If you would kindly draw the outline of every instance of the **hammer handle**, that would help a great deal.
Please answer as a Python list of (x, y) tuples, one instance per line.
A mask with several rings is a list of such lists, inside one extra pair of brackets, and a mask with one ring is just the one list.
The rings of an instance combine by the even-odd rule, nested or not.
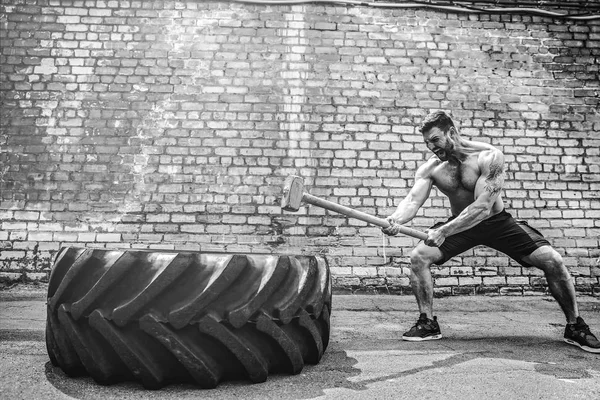
[[(369, 214), (346, 207), (333, 202), (328, 201), (306, 193), (304, 193), (302, 199), (304, 202), (341, 214), (357, 219), (379, 226), (385, 228), (391, 226), (387, 220), (376, 217)], [(427, 239), (428, 235), (420, 231), (406, 227), (400, 225), (400, 233), (423, 240)]]

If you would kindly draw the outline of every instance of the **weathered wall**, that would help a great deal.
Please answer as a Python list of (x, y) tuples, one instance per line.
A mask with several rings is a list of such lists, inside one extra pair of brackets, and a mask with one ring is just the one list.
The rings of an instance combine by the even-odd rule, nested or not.
[[(311, 193), (384, 217), (390, 214), (411, 186), (416, 167), (428, 157), (416, 127), (430, 110), (443, 109), (453, 114), (465, 136), (503, 148), (508, 163), (506, 201), (509, 210), (543, 232), (565, 258), (580, 290), (599, 293), (600, 169), (600, 120), (599, 107), (600, 22), (576, 22), (525, 16), (497, 16), (317, 5), (266, 6), (194, 1), (2, 0), (0, 202), (1, 277), (43, 279), (58, 248), (66, 245), (240, 252), (321, 254), (328, 259), (338, 288), (408, 292), (408, 254), (416, 241), (408, 237), (384, 238), (379, 229), (310, 206), (295, 214), (283, 213), (278, 205), (283, 180), (290, 174), (303, 175)], [(541, 272), (523, 267), (490, 249), (478, 248), (434, 270), (437, 293), (537, 293), (544, 290)], [(447, 201), (435, 191), (411, 226), (422, 230), (448, 216)]]

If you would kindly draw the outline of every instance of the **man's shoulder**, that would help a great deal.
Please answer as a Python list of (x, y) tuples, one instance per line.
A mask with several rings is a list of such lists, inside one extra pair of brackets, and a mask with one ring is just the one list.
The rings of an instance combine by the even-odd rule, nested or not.
[(477, 160), (479, 168), (481, 172), (487, 171), (492, 174), (497, 175), (501, 174), (505, 170), (505, 166), (504, 155), (502, 151), (494, 147), (490, 146), (490, 148), (481, 152)]
[(437, 156), (433, 155), (424, 163), (418, 168), (417, 173), (419, 173), (424, 176), (428, 175), (430, 176), (436, 168), (444, 163), (444, 162), (440, 160)]
[(483, 148), (482, 148), (478, 155), (478, 159), (480, 163), (484, 163), (497, 162), (501, 160), (502, 163), (504, 159), (504, 153), (499, 149), (491, 145), (487, 145)]

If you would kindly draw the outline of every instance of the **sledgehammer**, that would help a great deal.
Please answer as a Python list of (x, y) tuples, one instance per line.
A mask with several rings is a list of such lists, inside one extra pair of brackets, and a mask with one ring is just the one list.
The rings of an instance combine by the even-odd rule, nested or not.
[[(281, 203), (281, 209), (288, 211), (298, 211), (302, 202), (304, 202), (341, 214), (373, 224), (385, 228), (390, 226), (389, 221), (335, 203), (317, 197), (304, 192), (303, 178), (296, 176), (289, 176), (285, 182), (283, 190), (283, 195)], [(428, 235), (420, 231), (405, 227), (400, 225), (400, 233), (423, 240), (427, 239)]]

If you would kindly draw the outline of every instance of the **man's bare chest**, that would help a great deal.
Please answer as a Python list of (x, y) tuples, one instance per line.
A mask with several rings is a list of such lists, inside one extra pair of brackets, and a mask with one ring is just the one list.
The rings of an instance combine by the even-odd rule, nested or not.
[(446, 162), (435, 169), (433, 176), (435, 185), (444, 193), (451, 193), (467, 191), (468, 192), (474, 192), (476, 183), (480, 175), (480, 172), (478, 166), (468, 162), (458, 165)]

